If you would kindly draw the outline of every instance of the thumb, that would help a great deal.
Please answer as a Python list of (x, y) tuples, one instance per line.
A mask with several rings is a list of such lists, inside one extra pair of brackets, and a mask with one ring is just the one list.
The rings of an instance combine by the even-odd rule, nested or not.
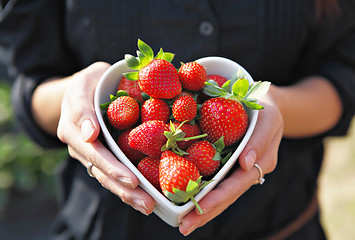
[[(92, 142), (97, 139), (100, 132), (100, 127), (96, 117), (93, 105), (85, 103), (77, 104), (83, 108), (80, 110), (85, 112), (85, 114), (82, 112), (80, 115), (79, 125), (82, 139), (86, 142)], [(86, 92), (87, 98), (84, 99), (93, 99), (95, 91), (96, 86), (103, 73), (108, 69), (110, 65), (106, 63), (102, 62), (97, 62), (84, 69), (81, 73), (85, 76), (86, 82), (84, 85), (84, 95)], [(79, 98), (78, 101), (79, 103), (83, 98)]]
[(85, 142), (92, 142), (97, 139), (98, 136), (100, 131), (100, 127), (98, 126), (94, 126), (99, 124), (97, 124), (96, 120), (94, 125), (93, 120), (88, 119), (85, 119), (81, 124), (80, 128), (82, 137)]

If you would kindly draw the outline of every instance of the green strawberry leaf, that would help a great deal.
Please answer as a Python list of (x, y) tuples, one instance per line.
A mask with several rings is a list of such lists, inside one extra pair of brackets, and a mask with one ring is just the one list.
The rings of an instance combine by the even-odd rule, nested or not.
[(244, 78), (240, 78), (233, 84), (232, 89), (234, 95), (241, 98), (245, 97), (247, 93), (249, 88), (249, 84), (248, 80)]
[(217, 151), (218, 152), (222, 152), (225, 147), (224, 138), (224, 136), (220, 137), (214, 144), (215, 148)]
[(144, 100), (146, 100), (150, 99), (150, 96), (144, 92), (141, 93), (141, 94)]
[(255, 110), (260, 110), (265, 108), (261, 105), (255, 102), (249, 101), (246, 99), (242, 98), (239, 100), (249, 108)]
[(116, 93), (116, 95), (110, 94), (110, 102), (104, 103), (100, 105), (100, 108), (105, 111), (106, 111), (109, 105), (118, 98), (122, 96), (129, 96), (129, 95), (126, 91), (122, 90), (118, 90)]
[(128, 54), (125, 54), (125, 60), (128, 67), (135, 70), (139, 70), (140, 66), (140, 63), (138, 59), (132, 55)]
[(125, 73), (123, 74), (126, 79), (133, 81), (138, 80), (139, 76), (139, 74), (136, 70), (135, 72), (131, 72)]
[(237, 70), (232, 77), (232, 79), (237, 80), (241, 78), (247, 78), (247, 77), (245, 73), (242, 68), (238, 68)]
[(212, 159), (212, 160), (219, 161), (221, 160), (221, 156), (220, 152), (217, 151)]
[(140, 69), (149, 64), (150, 62), (150, 61), (146, 55), (143, 55), (145, 54), (137, 50), (137, 54), (140, 64), (140, 68), (138, 69)]
[(252, 85), (245, 97), (247, 99), (250, 101), (255, 101), (261, 99), (268, 91), (270, 87), (271, 83), (272, 82), (264, 81), (262, 82), (260, 81)]
[(213, 80), (207, 80), (203, 89), (203, 93), (209, 96), (214, 97), (222, 96), (226, 94), (226, 91), (222, 88), (218, 86), (217, 82), (216, 82)]
[(173, 138), (173, 133), (169, 131), (164, 131), (164, 134), (166, 138), (171, 139)]
[(231, 150), (226, 156), (221, 159), (221, 165), (223, 166), (230, 158), (232, 154)]
[(227, 80), (222, 86), (223, 89), (227, 92), (229, 92), (230, 88), (230, 86), (231, 80)]
[(126, 91), (122, 90), (119, 90), (117, 91), (115, 97), (116, 95), (116, 98), (124, 96), (129, 96), (129, 95)]
[(110, 105), (110, 102), (108, 102), (100, 105), (100, 109), (106, 111), (107, 110), (109, 105)]
[(174, 57), (175, 57), (175, 54), (168, 52), (164, 52), (164, 53), (161, 59), (165, 60), (169, 62), (172, 62)]
[(138, 48), (142, 54), (143, 53), (149, 60), (150, 61), (154, 59), (154, 53), (151, 47), (144, 42), (142, 40), (138, 39)]
[(160, 48), (160, 49), (156, 56), (155, 55), (155, 59), (163, 59), (164, 52), (162, 48)]

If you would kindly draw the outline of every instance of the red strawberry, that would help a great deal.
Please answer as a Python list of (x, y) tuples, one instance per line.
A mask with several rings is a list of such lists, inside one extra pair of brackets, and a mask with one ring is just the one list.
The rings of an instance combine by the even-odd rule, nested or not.
[(180, 67), (178, 72), (180, 81), (183, 88), (193, 91), (197, 91), (203, 88), (204, 84), (207, 80), (207, 74), (205, 68), (200, 64), (196, 62), (189, 62), (184, 64)]
[(215, 80), (213, 81), (217, 82), (218, 86), (220, 87), (224, 86), (223, 85), (228, 79), (220, 75), (214, 74), (210, 74), (212, 75), (208, 75), (207, 78), (207, 79), (211, 80)]
[(213, 144), (205, 140), (202, 140), (195, 143), (189, 147), (186, 151), (189, 154), (184, 157), (188, 160), (195, 164), (199, 170), (202, 176), (206, 177), (211, 175), (216, 171), (220, 164), (220, 160), (221, 158), (219, 153), (215, 148)]
[(159, 165), (160, 159), (156, 159), (151, 157), (144, 157), (138, 164), (138, 169), (142, 174), (153, 186), (159, 190), (160, 190), (159, 175)]
[(138, 45), (139, 51), (137, 51), (137, 57), (127, 54), (125, 56), (127, 66), (133, 69), (139, 71), (127, 73), (123, 75), (130, 80), (138, 80), (138, 83), (141, 90), (151, 97), (158, 98), (169, 99), (173, 98), (179, 94), (182, 89), (178, 74), (176, 69), (171, 62), (175, 54), (165, 52), (161, 49), (158, 54), (154, 58), (154, 53), (151, 47), (142, 41), (138, 39)]
[(241, 71), (237, 71), (237, 75), (234, 76), (232, 80), (225, 84), (227, 86), (220, 87), (213, 81), (207, 81), (203, 91), (206, 94), (215, 98), (210, 99), (204, 102), (200, 110), (200, 121), (199, 121), (202, 132), (208, 134), (207, 139), (211, 142), (217, 141), (220, 137), (224, 136), (224, 142), (226, 146), (232, 145), (243, 137), (247, 129), (249, 120), (248, 115), (242, 104), (251, 109), (256, 110), (264, 109), (263, 107), (257, 103), (257, 100), (266, 94), (270, 86), (270, 82), (258, 82), (250, 86), (249, 81), (243, 77), (244, 75)]
[(126, 91), (129, 95), (130, 96), (141, 103), (145, 102), (142, 96), (143, 91), (140, 89), (137, 81), (133, 81), (126, 79), (123, 75), (118, 85), (118, 90), (122, 90)]
[(136, 150), (129, 146), (128, 142), (128, 138), (129, 134), (132, 129), (127, 129), (119, 135), (117, 140), (117, 144), (122, 151), (126, 156), (134, 165), (138, 164), (139, 161), (145, 157), (145, 155), (139, 151)]
[[(179, 128), (186, 134), (185, 138), (188, 138), (196, 136), (201, 135), (201, 131), (200, 127), (196, 124), (185, 123)], [(197, 139), (191, 139), (193, 140), (185, 141), (178, 141), (177, 144), (180, 149), (185, 150), (191, 145), (199, 140)], [(176, 129), (177, 128), (181, 123), (174, 121), (173, 123)]]
[(200, 174), (196, 166), (192, 163), (188, 161), (184, 158), (178, 155), (171, 151), (167, 150), (162, 153), (160, 162), (159, 167), (159, 175), (160, 185), (163, 192), (168, 191), (171, 193), (174, 193), (173, 188), (176, 188), (180, 190), (185, 191), (189, 181), (190, 180), (196, 181), (200, 176)]
[(189, 121), (187, 122), (191, 121), (195, 118), (197, 111), (197, 105), (196, 101), (190, 96), (186, 95), (178, 98), (173, 104), (172, 109), (172, 113), (175, 119), (180, 122)]
[(129, 145), (133, 148), (149, 156), (156, 158), (160, 158), (161, 152), (161, 147), (166, 143), (167, 139), (164, 134), (165, 131), (169, 131), (169, 126), (162, 121), (158, 120), (150, 120), (152, 121), (145, 122), (136, 127), (130, 132), (129, 137)]
[(156, 98), (152, 98), (147, 100), (146, 100), (142, 106), (141, 113), (141, 121), (144, 122), (151, 120), (160, 120), (166, 123), (168, 123), (170, 116), (170, 109), (168, 105), (164, 100)]
[(152, 97), (159, 98), (169, 99), (174, 97), (178, 95), (182, 90), (178, 75), (175, 67), (169, 62), (162, 59), (154, 59), (153, 61), (139, 71), (139, 77), (138, 82), (141, 89), (147, 94)]
[(140, 111), (139, 110), (139, 106), (136, 100), (135, 101), (132, 97), (126, 96), (122, 96), (117, 98), (117, 99), (110, 103), (107, 109), (107, 117), (111, 125), (116, 128), (120, 130), (126, 129), (131, 127), (136, 124), (139, 118)]
[(220, 137), (224, 136), (224, 142), (226, 146), (229, 146), (236, 142), (243, 137), (247, 129), (248, 125), (248, 117), (247, 113), (241, 104), (237, 101), (220, 97), (210, 99), (204, 102), (200, 110), (200, 115), (201, 117), (199, 121), (200, 126), (203, 133), (207, 133), (207, 140), (213, 142), (217, 141)]

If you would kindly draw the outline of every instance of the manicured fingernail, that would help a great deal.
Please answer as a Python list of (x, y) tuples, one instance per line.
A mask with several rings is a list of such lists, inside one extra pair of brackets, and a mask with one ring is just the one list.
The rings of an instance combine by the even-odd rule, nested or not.
[(247, 170), (247, 171), (251, 171), (250, 170), (253, 166), (256, 160), (256, 152), (254, 150), (250, 150), (246, 156), (245, 157), (246, 164)]
[(195, 230), (195, 226), (191, 226), (190, 228), (187, 228), (187, 232), (188, 233), (184, 234), (184, 236), (188, 236), (190, 234)]
[(92, 122), (88, 119), (84, 121), (83, 122), (81, 125), (81, 131), (82, 139), (83, 137), (84, 141), (86, 141), (91, 137), (94, 132), (94, 128)]
[(124, 185), (129, 188), (135, 188), (135, 187), (131, 179), (132, 178), (126, 177), (121, 177), (117, 179), (119, 180), (118, 181), (122, 183)]
[(148, 210), (144, 201), (142, 200), (135, 199), (133, 202), (133, 207), (137, 210), (141, 212), (143, 214), (147, 216), (148, 216)]

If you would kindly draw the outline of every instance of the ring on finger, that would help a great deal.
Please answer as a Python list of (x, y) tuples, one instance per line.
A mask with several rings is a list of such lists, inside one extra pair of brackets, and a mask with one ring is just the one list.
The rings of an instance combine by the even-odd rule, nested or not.
[(89, 176), (95, 178), (95, 177), (92, 172), (92, 170), (93, 164), (91, 163), (89, 163), (87, 167), (87, 172)]
[(255, 184), (259, 184), (262, 185), (265, 181), (265, 180), (262, 169), (261, 168), (258, 164), (255, 163), (254, 166), (258, 169), (259, 173), (259, 178), (256, 182)]

